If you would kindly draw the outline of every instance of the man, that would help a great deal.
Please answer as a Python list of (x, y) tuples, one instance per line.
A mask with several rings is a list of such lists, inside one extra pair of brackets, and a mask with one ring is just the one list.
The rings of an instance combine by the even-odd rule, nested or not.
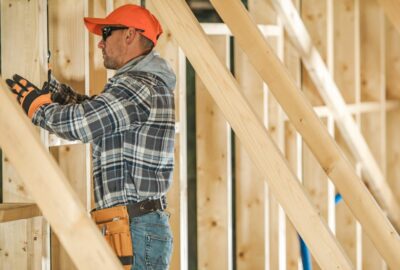
[[(78, 94), (68, 86), (59, 82), (53, 78), (40, 90), (19, 75), (14, 75), (13, 80), (8, 79), (7, 83), (23, 108), (34, 124), (50, 131), (65, 139), (89, 142), (93, 145), (93, 163), (94, 191), (96, 208), (93, 217), (116, 252), (126, 269), (138, 269), (167, 269), (172, 251), (172, 236), (169, 224), (169, 215), (164, 210), (166, 206), (165, 195), (172, 181), (174, 138), (174, 99), (172, 90), (175, 86), (175, 76), (171, 68), (153, 49), (162, 30), (158, 20), (147, 10), (137, 5), (125, 5), (115, 10), (105, 18), (83, 18), (88, 31), (103, 37), (97, 46), (102, 50), (105, 68), (116, 70), (115, 75), (108, 81), (100, 95), (91, 97)], [(122, 220), (124, 214), (119, 215), (124, 210), (128, 218), (129, 248), (121, 246), (125, 239), (111, 231), (114, 225)], [(111, 218), (105, 221), (98, 218), (107, 216)]]

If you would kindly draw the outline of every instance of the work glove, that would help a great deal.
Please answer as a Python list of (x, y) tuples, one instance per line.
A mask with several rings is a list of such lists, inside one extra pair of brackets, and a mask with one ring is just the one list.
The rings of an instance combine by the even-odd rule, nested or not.
[(78, 93), (68, 85), (66, 84), (60, 83), (53, 75), (49, 76), (48, 87), (51, 94), (51, 98), (52, 102), (57, 103), (61, 105), (72, 104), (79, 104), (88, 99), (90, 99), (94, 97), (95, 96), (91, 97), (81, 94)]
[(27, 115), (31, 119), (36, 111), (43, 105), (49, 104), (52, 102), (51, 99), (50, 94), (47, 83), (44, 84), (42, 89), (40, 89), (24, 78), (16, 74), (15, 74), (12, 79), (7, 79), (6, 82), (12, 92), (17, 96), (17, 100)]

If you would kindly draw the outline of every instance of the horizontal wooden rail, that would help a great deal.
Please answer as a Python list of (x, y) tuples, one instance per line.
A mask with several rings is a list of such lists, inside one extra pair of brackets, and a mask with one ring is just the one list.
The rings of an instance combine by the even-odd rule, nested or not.
[[(232, 34), (226, 24), (222, 23), (201, 23), (201, 26), (207, 35), (225, 35), (232, 36)], [(274, 36), (278, 36), (283, 34), (282, 27), (274, 25), (257, 25), (260, 30), (264, 35), (269, 37)]]
[(32, 203), (2, 203), (4, 204), (0, 204), (0, 223), (5, 222), (14, 221), (23, 219), (27, 219), (35, 217), (40, 216), (42, 215), (37, 205)]
[(267, 43), (243, 5), (239, 0), (231, 1), (228, 7), (224, 0), (211, 0), (218, 13), (229, 27), (234, 35), (239, 45), (243, 50), (258, 73), (268, 85), (271, 91), (286, 113), (293, 124), (306, 142), (326, 173), (332, 180), (357, 219), (359, 220), (365, 231), (373, 242), (382, 256), (393, 269), (400, 269), (400, 258), (397, 253), (400, 248), (400, 240), (398, 234), (356, 173), (354, 169), (316, 114), (301, 90), (297, 88), (295, 83), (284, 66)]
[(237, 83), (225, 66), (220, 62), (196, 19), (185, 2), (181, 0), (152, 0), (153, 4), (165, 25), (170, 29), (209, 92), (242, 143), (255, 165), (267, 179), (269, 188), (308, 245), (323, 269), (353, 269), (352, 265), (340, 245), (318, 213), (307, 196), (302, 186), (261, 122), (254, 113), (240, 91)]
[(95, 225), (88, 216), (78, 197), (57, 165), (40, 141), (39, 135), (32, 124), (23, 112), (1, 77), (0, 78), (0, 145), (13, 165), (18, 171), (27, 189), (52, 227), (71, 258), (79, 269), (91, 269), (95, 270), (102, 269), (123, 269), (117, 258)]
[[(347, 104), (346, 106), (346, 110), (351, 114), (366, 114), (376, 112), (380, 112), (382, 109), (382, 104), (378, 102), (360, 102), (362, 103), (354, 104)], [(315, 106), (313, 108), (316, 113), (320, 118), (323, 117), (328, 117), (333, 115), (332, 111), (326, 106)], [(385, 105), (384, 110), (387, 112), (400, 109), (400, 102), (398, 101), (387, 101)]]

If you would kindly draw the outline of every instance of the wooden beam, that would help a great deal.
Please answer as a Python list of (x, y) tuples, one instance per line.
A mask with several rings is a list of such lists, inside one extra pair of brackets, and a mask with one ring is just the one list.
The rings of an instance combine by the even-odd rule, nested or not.
[(169, 27), (188, 58), (227, 120), (246, 149), (256, 166), (266, 178), (270, 189), (309, 246), (310, 250), (314, 254), (323, 269), (352, 269), (352, 265), (332, 234), (315, 209), (284, 158), (264, 127), (262, 122), (258, 119), (240, 92), (237, 83), (223, 64), (219, 61), (208, 40), (196, 19), (185, 2), (181, 0), (153, 0), (153, 5), (158, 11), (161, 20)]
[[(81, 94), (85, 94), (85, 81), (89, 76), (85, 76), (86, 68), (85, 49), (86, 45), (85, 34), (88, 34), (82, 19), (85, 15), (85, 1), (79, 0), (64, 1), (62, 0), (52, 0), (48, 4), (49, 28), (49, 49), (52, 53), (51, 61), (53, 74), (58, 80), (71, 86)], [(85, 161), (87, 156), (90, 156), (90, 151), (85, 144), (77, 144), (57, 147), (52, 149), (53, 155), (57, 156), (56, 160), (83, 204), (87, 206), (86, 211), (90, 210), (90, 188), (91, 177), (87, 177), (87, 172), (90, 171)], [(66, 270), (64, 269), (72, 270), (76, 269), (71, 259), (61, 245), (57, 237), (52, 232), (51, 239), (51, 264), (53, 269)], [(96, 76), (96, 81), (101, 81), (100, 76)]]
[[(353, 212), (390, 266), (396, 269), (400, 269), (400, 259), (397, 253), (400, 248), (400, 243), (398, 235), (394, 228), (360, 179), (356, 174), (354, 168), (350, 164), (315, 113), (303, 94), (296, 86), (294, 82), (288, 74), (285, 68), (267, 44), (243, 5), (240, 1), (231, 1), (228, 8), (222, 0), (211, 0), (215, 8), (234, 34), (237, 42), (246, 52), (250, 60), (260, 75), (267, 83), (291, 121), (303, 137), (325, 171), (334, 183)], [(400, 212), (392, 214), (399, 216)], [(237, 109), (242, 107), (236, 105)]]
[[(385, 23), (386, 19), (382, 10), (376, 0), (361, 0), (360, 5), (360, 59), (361, 101), (374, 102), (380, 103), (380, 110), (374, 113), (364, 114), (360, 116), (360, 128), (367, 143), (380, 167), (382, 172), (386, 175), (386, 148), (385, 144), (386, 138), (386, 112), (384, 109), (386, 99), (385, 66)], [(363, 231), (362, 236), (362, 266), (363, 270), (382, 270), (387, 268), (382, 258), (367, 235)]]
[[(292, 169), (300, 179), (302, 173), (302, 162), (301, 147), (302, 143), (300, 137), (296, 131), (294, 126), (289, 122), (285, 122), (285, 140), (284, 138), (285, 146), (285, 156)], [(300, 247), (298, 235), (293, 225), (287, 217), (286, 220), (286, 264), (287, 270), (299, 270), (300, 251)], [(301, 85), (301, 60), (297, 51), (291, 43), (287, 41), (286, 33), (282, 29), (285, 41), (284, 44), (285, 48), (284, 53), (284, 63), (290, 74), (295, 81), (296, 85)], [(300, 6), (300, 0), (293, 0), (294, 4), (298, 9)], [(282, 114), (286, 118), (286, 114)]]
[(400, 1), (396, 0), (378, 0), (378, 1), (389, 19), (399, 33), (400, 33), (400, 15), (399, 17), (400, 11)]
[(34, 217), (40, 216), (42, 215), (39, 209), (36, 204), (28, 203), (2, 203), (4, 204), (0, 204), (0, 223), (5, 222), (18, 220), (23, 219), (28, 219)]
[(0, 112), (0, 145), (16, 168), (24, 181), (27, 189), (58, 236), (61, 242), (79, 269), (122, 269), (119, 261), (94, 224), (87, 215), (84, 207), (63, 174), (42, 144), (38, 135), (33, 125), (23, 112), (1, 77), (0, 98), (1, 103)]
[[(16, 1), (12, 0), (1, 0), (0, 4), (1, 20), (1, 75), (8, 78), (17, 73), (29, 78), (36, 85), (41, 85), (46, 78), (47, 56), (47, 0)], [(43, 217), (37, 217), (13, 222), (0, 224), (0, 265), (0, 269), (39, 269), (49, 267), (49, 235), (47, 223)], [(2, 193), (4, 202), (13, 202), (33, 203), (32, 199), (14, 165), (4, 153)]]
[[(360, 23), (359, 8), (359, 0), (350, 1), (344, 0), (334, 0), (334, 24), (335, 30), (334, 43), (334, 70), (333, 72), (335, 80), (347, 105), (347, 109), (349, 113), (355, 114), (356, 123), (359, 124), (361, 111), (367, 107), (370, 107), (360, 103), (360, 34), (359, 27)], [(357, 258), (362, 245), (357, 236), (357, 231), (360, 226), (348, 207), (345, 203), (340, 203), (336, 205), (336, 236), (357, 269), (360, 269)], [(342, 149), (354, 166), (356, 162), (348, 147), (343, 137), (336, 126), (335, 129), (335, 140)], [(380, 110), (381, 104), (376, 102), (371, 105), (371, 109)], [(332, 115), (331, 110), (326, 106), (324, 109)]]
[(296, 10), (289, 0), (280, 1), (274, 0), (273, 3), (277, 11), (282, 18), (289, 36), (301, 55), (304, 65), (317, 88), (324, 101), (332, 111), (336, 122), (342, 134), (354, 156), (360, 161), (363, 166), (363, 172), (365, 176), (365, 180), (371, 192), (382, 208), (387, 212), (390, 219), (399, 231), (400, 229), (400, 207), (394, 195), (390, 189), (380, 168), (360, 131), (351, 115), (346, 109), (346, 105), (340, 93), (338, 88), (318, 51), (313, 45), (310, 37)]
[[(196, 80), (196, 141), (197, 191), (197, 221), (198, 265), (199, 269), (228, 269), (229, 260), (228, 255), (228, 191), (227, 186), (229, 182), (227, 163), (229, 158), (227, 154), (228, 150), (227, 124), (225, 119), (210, 95), (206, 90), (205, 86), (197, 75)], [(219, 57), (220, 61), (225, 63), (226, 59), (226, 46), (227, 39), (223, 36), (213, 36), (209, 38), (215, 51)], [(219, 253), (219, 259), (215, 260), (215, 253)], [(208, 245), (211, 241), (214, 245)]]
[[(303, 21), (311, 33), (310, 39), (316, 44), (322, 58), (327, 62), (332, 58), (332, 51), (330, 48), (329, 36), (332, 31), (332, 19), (329, 12), (328, 0), (302, 0), (299, 11)], [(302, 182), (314, 204), (326, 221), (328, 220), (328, 212), (329, 202), (332, 202), (333, 198), (329, 197), (328, 190), (328, 179), (324, 171), (303, 139), (302, 154)], [(320, 105), (324, 105), (324, 102), (310, 75), (306, 70), (306, 66), (302, 65), (302, 79), (301, 88), (312, 106)], [(312, 255), (311, 262), (311, 268), (314, 270), (322, 269), (317, 265), (314, 257)], [(326, 123), (326, 119), (320, 119)], [(289, 37), (287, 42), (290, 42)]]
[[(238, 270), (249, 269), (268, 269), (268, 265), (272, 263), (270, 258), (268, 246), (270, 241), (264, 241), (269, 238), (269, 234), (267, 230), (270, 220), (267, 216), (267, 207), (264, 176), (254, 165), (240, 140), (236, 136), (235, 141), (235, 193), (236, 229), (236, 265)], [(249, 62), (247, 57), (239, 46), (234, 46), (235, 52), (234, 58), (235, 72), (235, 77), (244, 96), (249, 103), (252, 104), (252, 109), (260, 119), (263, 119), (264, 114), (264, 101), (263, 82), (259, 77)], [(247, 181), (250, 179), (254, 181)]]
[[(387, 162), (387, 180), (397, 198), (400, 198), (400, 162), (399, 158), (400, 152), (400, 144), (397, 142), (400, 137), (400, 111), (398, 107), (396, 110), (387, 112), (386, 138)], [(400, 58), (400, 32), (395, 29), (391, 23), (386, 23), (386, 66), (386, 88), (387, 100), (388, 99), (398, 100), (400, 96), (400, 75), (399, 77), (400, 67), (398, 61)], [(386, 100), (386, 107), (390, 103)]]

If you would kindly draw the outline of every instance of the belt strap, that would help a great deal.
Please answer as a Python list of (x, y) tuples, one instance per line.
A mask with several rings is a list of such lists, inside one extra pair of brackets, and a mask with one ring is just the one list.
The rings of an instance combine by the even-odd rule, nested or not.
[(122, 265), (132, 265), (133, 263), (133, 256), (122, 256), (118, 257)]
[(165, 196), (161, 197), (161, 198), (153, 200), (145, 200), (137, 203), (129, 204), (127, 206), (128, 213), (130, 218), (135, 217), (137, 217), (145, 214), (159, 210), (165, 210), (167, 205)]

